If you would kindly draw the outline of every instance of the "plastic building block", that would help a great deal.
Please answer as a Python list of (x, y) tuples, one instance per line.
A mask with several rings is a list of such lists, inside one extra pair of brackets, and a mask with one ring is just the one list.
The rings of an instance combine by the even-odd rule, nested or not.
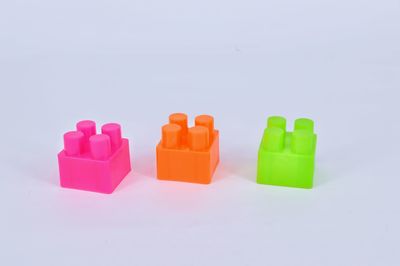
[(302, 118), (295, 120), (294, 132), (286, 132), (286, 120), (282, 117), (275, 116), (268, 119), (268, 125), (264, 132), (258, 155), (258, 164), (257, 183), (264, 184), (303, 188), (312, 188), (313, 184), (314, 166), (317, 137), (314, 133), (314, 123), (311, 119)]
[(121, 137), (121, 128), (119, 124), (113, 123), (106, 124), (102, 126), (102, 134), (96, 134), (96, 124), (92, 121), (87, 120), (78, 122), (76, 126), (77, 130), (68, 132), (64, 134), (64, 149), (58, 154), (58, 158), (60, 177), (60, 183), (62, 187), (111, 194), (119, 184), (131, 170), (129, 147), (129, 143), (127, 139)]
[(166, 180), (206, 184), (210, 183), (214, 172), (219, 162), (219, 131), (214, 129), (214, 117), (207, 115), (202, 115), (195, 117), (195, 127), (188, 128), (188, 119), (186, 114), (177, 113), (169, 116), (169, 124), (162, 126), (162, 138), (156, 149), (157, 151), (157, 177), (161, 180)]

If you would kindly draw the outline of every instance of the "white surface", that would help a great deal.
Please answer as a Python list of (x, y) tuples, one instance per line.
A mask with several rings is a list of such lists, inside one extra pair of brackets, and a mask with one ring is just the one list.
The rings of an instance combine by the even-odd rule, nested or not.
[[(0, 3), (0, 91), (1, 136), (0, 221), (0, 265), (336, 265), (399, 265), (399, 173), (400, 5), (398, 1), (253, 1), (64, 1), (4, 1)], [(62, 148), (62, 135), (81, 119), (95, 119), (99, 124), (111, 121), (122, 122), (124, 136), (130, 138), (134, 170), (111, 196), (63, 189), (58, 186), (56, 153)], [(208, 186), (156, 181), (155, 176), (155, 146), (160, 136), (160, 129), (170, 112), (187, 112), (193, 120), (196, 114), (207, 113), (216, 116), (216, 126), (221, 132), (221, 162), (212, 184)], [(319, 137), (315, 189), (307, 190), (256, 185), (255, 180), (257, 149), (267, 117), (276, 114), (286, 115), (290, 126), (296, 117), (307, 116), (314, 119)]]

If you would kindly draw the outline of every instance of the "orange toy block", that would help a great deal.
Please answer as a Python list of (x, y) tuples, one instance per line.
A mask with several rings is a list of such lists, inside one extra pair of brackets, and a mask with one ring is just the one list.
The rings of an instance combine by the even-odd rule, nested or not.
[(214, 117), (207, 115), (201, 115), (196, 117), (194, 127), (188, 128), (188, 119), (186, 114), (176, 113), (169, 116), (169, 124), (162, 126), (162, 138), (156, 149), (157, 151), (157, 177), (161, 180), (165, 180), (187, 182), (205, 184), (209, 184), (216, 168), (219, 162), (219, 131), (214, 129)]

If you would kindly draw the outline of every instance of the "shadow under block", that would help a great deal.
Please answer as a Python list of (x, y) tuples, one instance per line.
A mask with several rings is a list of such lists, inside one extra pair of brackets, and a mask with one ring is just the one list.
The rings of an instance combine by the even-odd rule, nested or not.
[(303, 118), (297, 119), (295, 122), (294, 132), (286, 132), (286, 120), (282, 117), (270, 117), (268, 120), (268, 127), (265, 129), (259, 150), (258, 157), (257, 183), (281, 186), (304, 188), (312, 188), (315, 164), (315, 156), (317, 137), (314, 133), (314, 124), (312, 120)]
[(196, 126), (191, 128), (187, 128), (187, 116), (184, 114), (172, 114), (170, 117), (170, 123), (162, 127), (162, 139), (156, 148), (157, 156), (157, 175), (158, 179), (163, 180), (208, 184), (210, 183), (215, 170), (219, 162), (219, 132), (214, 129), (214, 119), (210, 116), (204, 115), (196, 117)]
[(111, 194), (120, 183), (131, 170), (129, 143), (128, 139), (122, 138), (119, 124), (107, 124), (102, 127), (102, 134), (96, 134), (95, 122), (91, 121), (82, 121), (77, 124), (77, 131), (67, 132), (64, 136), (64, 149), (58, 155), (60, 178), (61, 187)]

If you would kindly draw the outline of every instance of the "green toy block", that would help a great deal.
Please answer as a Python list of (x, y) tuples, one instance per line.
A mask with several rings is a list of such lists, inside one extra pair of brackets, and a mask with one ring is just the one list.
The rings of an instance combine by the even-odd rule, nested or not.
[(286, 132), (286, 119), (278, 116), (274, 116), (268, 118), (268, 124), (263, 136), (259, 150), (258, 159), (257, 183), (282, 186), (304, 188), (312, 188), (315, 162), (315, 156), (317, 137), (314, 133), (314, 123), (311, 119), (301, 118), (296, 120), (293, 132)]

